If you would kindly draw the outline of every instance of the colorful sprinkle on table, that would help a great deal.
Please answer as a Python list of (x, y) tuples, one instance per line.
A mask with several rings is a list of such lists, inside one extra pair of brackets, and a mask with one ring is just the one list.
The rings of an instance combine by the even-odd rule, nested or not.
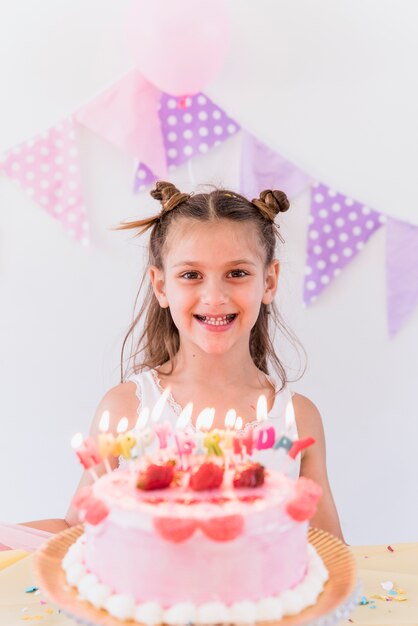
[[(395, 601), (398, 602), (404, 602), (408, 600), (407, 596), (405, 591), (399, 588), (391, 588), (386, 595), (376, 594), (370, 597), (389, 602)], [(388, 586), (389, 580), (388, 583), (381, 583), (382, 587), (386, 590), (384, 585)]]
[(390, 546), (387, 546), (387, 548), (390, 552), (394, 552), (394, 548), (393, 550), (392, 546), (388, 545)]
[(25, 589), (25, 593), (34, 593), (34, 592), (38, 591), (38, 587), (36, 586), (32, 586), (30, 587), (29, 587)]

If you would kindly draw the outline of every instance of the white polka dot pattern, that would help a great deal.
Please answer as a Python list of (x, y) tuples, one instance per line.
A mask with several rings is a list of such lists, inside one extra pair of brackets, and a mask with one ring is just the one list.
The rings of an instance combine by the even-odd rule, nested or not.
[(50, 129), (41, 135), (14, 147), (5, 154), (0, 162), (0, 170), (20, 185), (29, 196), (54, 218), (60, 221), (70, 236), (83, 245), (89, 245), (89, 227), (86, 215), (78, 159), (73, 119), (70, 117)]
[(307, 252), (304, 287), (304, 304), (311, 304), (326, 287), (357, 254), (375, 231), (381, 227), (386, 220), (385, 216), (356, 201), (341, 194), (321, 183), (315, 183), (311, 189), (311, 210), (309, 222)]
[[(205, 153), (210, 149), (237, 133), (240, 129), (238, 123), (227, 115), (221, 108), (217, 106), (205, 95), (201, 93), (184, 99), (177, 99), (166, 94), (162, 94), (159, 114), (166, 153), (168, 169), (171, 171), (181, 164), (193, 157)], [(140, 163), (137, 169), (134, 184), (134, 192), (140, 192), (155, 181), (157, 177), (145, 163)]]

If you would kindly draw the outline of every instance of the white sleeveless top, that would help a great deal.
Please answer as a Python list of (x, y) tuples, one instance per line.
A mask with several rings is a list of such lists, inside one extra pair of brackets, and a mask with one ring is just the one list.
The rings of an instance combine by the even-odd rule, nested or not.
[[(279, 392), (280, 383), (271, 376), (266, 376), (276, 391), (275, 401), (265, 423), (273, 425), (277, 436), (285, 435), (292, 440), (298, 439), (297, 425), (293, 417), (290, 423), (286, 423), (285, 414), (288, 403), (292, 401), (293, 392), (286, 386)], [(164, 390), (158, 377), (158, 371), (151, 369), (129, 377), (128, 382), (134, 382), (136, 386), (136, 394), (138, 398), (138, 415), (142, 406), (152, 408), (161, 396)], [(283, 463), (282, 451), (271, 449), (265, 450), (254, 450), (251, 457), (264, 464), (267, 469), (280, 469)], [(178, 418), (183, 408), (176, 401), (170, 392), (167, 399), (167, 405), (164, 411), (164, 420), (169, 421), (174, 432)], [(300, 454), (289, 465), (286, 473), (293, 478), (298, 478), (300, 470)], [(120, 458), (119, 467), (125, 465), (123, 458)], [(252, 427), (258, 425), (256, 420), (249, 423)]]

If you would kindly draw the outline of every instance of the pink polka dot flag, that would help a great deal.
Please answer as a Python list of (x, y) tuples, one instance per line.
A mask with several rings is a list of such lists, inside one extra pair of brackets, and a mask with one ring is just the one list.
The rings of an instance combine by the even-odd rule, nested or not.
[[(167, 160), (168, 169), (172, 170), (193, 157), (200, 154), (204, 154), (210, 149), (220, 144), (240, 130), (240, 126), (205, 95), (201, 93), (181, 100), (166, 94), (162, 94), (159, 112)], [(134, 184), (134, 191), (138, 192), (143, 190), (158, 178), (146, 163), (140, 163), (137, 169)]]
[(50, 215), (61, 222), (67, 233), (78, 242), (87, 246), (89, 242), (89, 227), (86, 214), (81, 182), (73, 119), (70, 117), (38, 136), (12, 148), (0, 158), (0, 171), (20, 185), (26, 193)]
[(311, 210), (309, 222), (306, 267), (305, 265), (304, 302), (308, 305), (313, 303), (322, 292), (341, 271), (360, 251), (373, 233), (385, 223), (386, 219), (383, 215), (363, 204), (339, 193), (321, 183), (315, 183), (311, 188)]

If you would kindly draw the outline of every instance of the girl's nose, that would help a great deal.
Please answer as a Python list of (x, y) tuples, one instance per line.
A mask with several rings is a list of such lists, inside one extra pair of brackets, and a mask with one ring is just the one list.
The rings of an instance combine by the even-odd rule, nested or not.
[(216, 280), (206, 281), (206, 284), (202, 286), (201, 298), (202, 304), (209, 306), (218, 306), (224, 304), (228, 302), (227, 286), (221, 281)]

